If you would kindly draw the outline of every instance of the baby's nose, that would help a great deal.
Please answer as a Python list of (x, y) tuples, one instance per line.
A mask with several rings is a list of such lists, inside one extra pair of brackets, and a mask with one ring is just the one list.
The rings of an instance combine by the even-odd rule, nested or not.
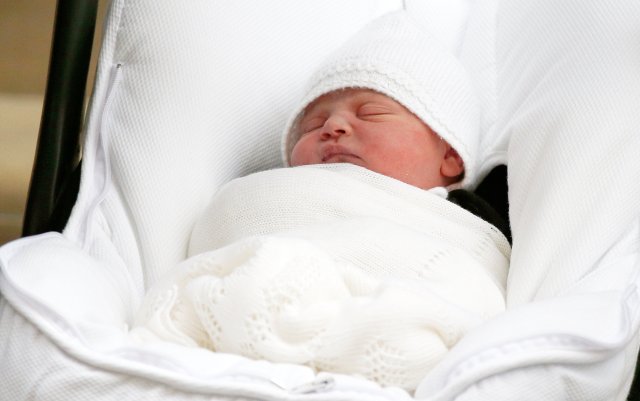
[(351, 127), (347, 118), (343, 116), (337, 115), (331, 115), (325, 122), (323, 129), (322, 135), (323, 139), (327, 139), (336, 138), (343, 135), (347, 134), (351, 132)]

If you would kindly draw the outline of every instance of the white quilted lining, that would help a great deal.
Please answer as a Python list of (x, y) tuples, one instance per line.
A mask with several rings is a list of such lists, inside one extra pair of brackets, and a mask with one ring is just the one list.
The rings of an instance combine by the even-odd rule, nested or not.
[[(617, 0), (615, 4), (593, 0), (512, 0), (500, 3), (497, 18), (476, 19), (467, 27), (480, 29), (461, 45), (462, 55), (481, 62), (474, 67), (489, 101), (495, 85), (498, 100), (494, 122), (487, 113), (486, 172), (491, 165), (508, 159), (514, 246), (509, 286), (510, 314), (468, 337), (424, 383), (419, 394), (424, 399), (498, 399), (506, 394), (525, 400), (535, 384), (547, 383), (544, 395), (534, 391), (537, 400), (579, 400), (624, 399), (637, 355), (639, 228), (640, 169), (637, 163), (640, 92), (638, 46), (640, 3), (634, 0)], [(308, 53), (293, 52), (275, 33), (297, 27), (310, 36), (317, 21), (324, 31), (329, 20), (336, 24), (335, 39), (356, 30), (353, 15), (365, 22), (376, 13), (369, 0), (335, 3), (344, 13), (327, 12), (327, 2), (298, 18), (310, 3), (290, 0), (288, 13), (279, 13), (279, 24), (262, 25), (266, 10), (257, 19), (246, 15), (241, 1), (193, 1), (190, 8), (169, 11), (171, 1), (115, 0), (108, 25), (88, 122), (81, 192), (63, 239), (122, 273), (127, 284), (111, 295), (132, 298), (107, 321), (126, 320), (145, 288), (184, 254), (192, 222), (217, 186), (232, 177), (278, 164), (276, 138), (294, 96), (269, 92), (275, 87), (303, 82), (303, 74), (293, 74), (298, 62), (319, 60), (335, 44), (323, 43)], [(29, 303), (11, 295), (6, 286), (19, 285), (27, 296), (52, 306), (57, 293), (47, 281), (32, 283), (39, 269), (62, 269), (62, 262), (49, 261), (15, 274), (22, 267), (5, 256), (30, 243), (26, 241), (2, 248), (2, 309), (12, 311), (4, 300), (19, 307), (20, 319), (12, 312), (3, 314), (3, 349), (19, 348), (32, 355), (18, 340), (29, 331), (17, 322), (25, 316), (60, 349), (109, 382), (111, 370), (139, 375), (142, 370), (128, 362), (117, 362), (81, 344), (73, 334), (61, 341), (54, 316), (42, 310), (28, 310)], [(76, 302), (74, 306), (59, 306), (64, 323), (91, 330), (73, 319), (91, 312), (92, 302)], [(275, 46), (251, 56), (252, 63), (237, 64), (243, 48), (258, 37)], [(401, 394), (354, 391), (363, 383), (348, 383), (354, 399), (402, 399)], [(121, 63), (118, 98), (104, 111), (113, 67)], [(228, 54), (215, 69), (208, 63), (185, 63), (191, 56)], [(137, 382), (112, 387), (138, 397), (150, 388)], [(17, 371), (23, 357), (4, 360), (1, 375)], [(270, 106), (247, 118), (248, 99)], [(241, 83), (251, 84), (251, 97), (231, 96)], [(243, 118), (232, 122), (210, 111), (221, 108)], [(47, 371), (35, 356), (30, 362), (34, 376)], [(254, 36), (233, 28), (241, 23), (255, 24)], [(580, 297), (594, 304), (582, 320), (575, 311), (585, 307)], [(190, 28), (199, 33), (187, 47), (181, 39)], [(92, 340), (108, 349), (110, 339), (96, 332)], [(1, 398), (15, 399), (18, 389), (0, 390)], [(265, 80), (261, 73), (283, 72), (280, 80)], [(268, 66), (258, 61), (269, 60), (280, 50), (280, 63)], [(248, 135), (225, 138), (211, 132), (240, 132)], [(201, 387), (186, 380), (178, 387), (195, 391)], [(496, 53), (481, 38), (492, 38), (495, 31)], [(344, 393), (328, 392), (323, 399), (339, 399)], [(544, 323), (549, 313), (557, 313), (554, 325)], [(213, 10), (220, 5), (231, 13), (222, 16)], [(559, 333), (571, 333), (575, 341), (563, 341)], [(517, 312), (533, 299), (528, 315)], [(186, 149), (181, 145), (195, 141), (203, 146)], [(68, 277), (67, 292), (79, 284)], [(578, 330), (595, 321), (594, 331)], [(49, 399), (60, 399), (62, 393), (49, 392)], [(207, 26), (221, 30), (206, 36)], [(563, 387), (569, 380), (577, 384), (573, 389)], [(6, 279), (11, 276), (24, 277), (18, 282)], [(105, 199), (94, 207), (100, 193)], [(189, 171), (174, 167), (184, 163)], [(184, 92), (165, 97), (177, 89)], [(546, 355), (542, 360), (527, 356)], [(190, 121), (189, 130), (180, 121)]]

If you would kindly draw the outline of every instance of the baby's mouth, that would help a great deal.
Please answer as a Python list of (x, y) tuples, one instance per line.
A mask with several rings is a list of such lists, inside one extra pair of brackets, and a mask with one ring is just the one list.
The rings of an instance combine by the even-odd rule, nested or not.
[(323, 150), (321, 159), (323, 163), (353, 162), (355, 160), (361, 160), (361, 158), (345, 148), (341, 146), (330, 146)]

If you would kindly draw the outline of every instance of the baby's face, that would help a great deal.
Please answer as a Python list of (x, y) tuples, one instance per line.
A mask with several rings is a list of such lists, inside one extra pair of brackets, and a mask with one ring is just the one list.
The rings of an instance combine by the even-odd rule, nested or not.
[(456, 152), (443, 140), (418, 118), (403, 106), (389, 97), (374, 91), (365, 89), (348, 89), (331, 92), (317, 99), (306, 108), (298, 127), (301, 136), (291, 152), (291, 166), (327, 163), (352, 163), (424, 189), (452, 184), (463, 171), (462, 161)]

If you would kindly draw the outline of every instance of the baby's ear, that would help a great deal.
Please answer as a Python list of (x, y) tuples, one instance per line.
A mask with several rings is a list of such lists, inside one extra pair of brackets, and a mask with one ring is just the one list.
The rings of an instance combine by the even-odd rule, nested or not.
[(444, 156), (441, 166), (440, 170), (441, 174), (445, 177), (452, 178), (460, 176), (464, 171), (464, 163), (457, 151), (454, 148), (447, 144), (447, 149)]

